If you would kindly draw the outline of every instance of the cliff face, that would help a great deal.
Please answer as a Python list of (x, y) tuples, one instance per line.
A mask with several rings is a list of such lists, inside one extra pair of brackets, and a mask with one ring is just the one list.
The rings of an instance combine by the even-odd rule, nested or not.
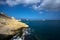
[(0, 13), (0, 34), (9, 35), (13, 35), (17, 33), (18, 31), (18, 29), (25, 28), (29, 27), (28, 26), (28, 25), (22, 22), (20, 22), (14, 18), (12, 18), (8, 16), (7, 16), (4, 14)]

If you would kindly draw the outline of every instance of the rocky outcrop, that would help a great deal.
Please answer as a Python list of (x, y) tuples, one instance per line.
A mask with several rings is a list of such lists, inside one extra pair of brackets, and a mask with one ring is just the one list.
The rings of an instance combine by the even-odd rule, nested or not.
[(12, 18), (2, 13), (0, 13), (0, 34), (5, 35), (13, 35), (17, 33), (22, 29), (20, 28), (28, 28), (28, 25), (20, 21), (20, 22), (14, 18), (12, 16)]

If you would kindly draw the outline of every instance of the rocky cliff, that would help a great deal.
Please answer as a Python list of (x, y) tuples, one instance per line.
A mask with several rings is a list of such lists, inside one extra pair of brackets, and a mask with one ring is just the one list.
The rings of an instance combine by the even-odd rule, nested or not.
[(21, 29), (22, 28), (27, 28), (28, 26), (28, 25), (20, 21), (20, 22), (14, 18), (12, 18), (2, 13), (0, 13), (0, 34), (9, 35), (13, 35), (17, 33), (19, 28), (20, 31)]

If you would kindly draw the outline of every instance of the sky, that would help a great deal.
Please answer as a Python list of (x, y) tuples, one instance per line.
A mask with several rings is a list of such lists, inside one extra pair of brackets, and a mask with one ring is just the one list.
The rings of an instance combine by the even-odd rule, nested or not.
[(14, 17), (18, 19), (24, 19), (37, 20), (60, 20), (60, 0), (0, 0), (0, 12), (2, 12), (9, 16)]

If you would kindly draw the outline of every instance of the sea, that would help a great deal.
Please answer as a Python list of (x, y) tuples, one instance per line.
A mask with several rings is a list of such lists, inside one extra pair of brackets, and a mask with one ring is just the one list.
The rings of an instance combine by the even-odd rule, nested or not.
[[(30, 20), (32, 21), (29, 20), (27, 21), (22, 21), (27, 24), (28, 24), (31, 32), (30, 31), (31, 34), (26, 36), (24, 40), (60, 40), (60, 20)], [(17, 38), (17, 40), (18, 40), (18, 39)]]

